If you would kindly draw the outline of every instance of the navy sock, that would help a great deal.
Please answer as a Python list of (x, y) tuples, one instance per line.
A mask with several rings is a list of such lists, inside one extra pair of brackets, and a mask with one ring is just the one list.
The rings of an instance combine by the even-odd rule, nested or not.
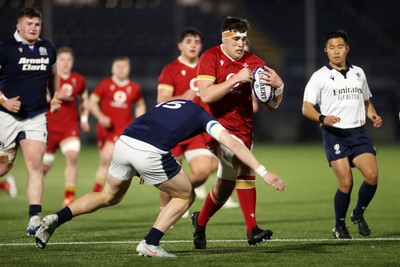
[(350, 203), (350, 199), (351, 193), (344, 193), (342, 192), (338, 189), (336, 192), (334, 199), (334, 203), (335, 217), (336, 221), (335, 226), (336, 228), (340, 227), (344, 227), (346, 226), (345, 221), (346, 214)]
[(31, 217), (39, 214), (39, 212), (40, 214), (42, 210), (42, 206), (40, 205), (29, 205), (29, 217)]
[(373, 198), (377, 189), (377, 185), (370, 185), (364, 181), (360, 187), (358, 194), (358, 201), (353, 213), (358, 216), (362, 216), (365, 210), (368, 206), (370, 202)]
[(157, 229), (153, 227), (151, 229), (145, 237), (146, 238), (144, 238), (147, 244), (152, 245), (158, 246), (160, 241), (164, 234), (164, 233)]
[(64, 223), (71, 220), (73, 217), (73, 215), (69, 207), (68, 206), (58, 211), (56, 214), (58, 217), (57, 227)]

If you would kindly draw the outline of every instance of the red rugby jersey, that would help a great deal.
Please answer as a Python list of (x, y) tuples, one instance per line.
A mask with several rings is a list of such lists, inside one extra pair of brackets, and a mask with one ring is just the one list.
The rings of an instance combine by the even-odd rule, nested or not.
[[(218, 101), (208, 105), (203, 105), (222, 125), (239, 138), (243, 137), (252, 138), (253, 123), (252, 118), (253, 113), (251, 93), (251, 83), (241, 83), (236, 85), (231, 91)], [(224, 82), (246, 67), (252, 69), (258, 66), (264, 66), (265, 62), (250, 52), (246, 51), (240, 59), (235, 60), (226, 55), (221, 49), (220, 44), (207, 50), (200, 58), (197, 76), (198, 80), (209, 80), (213, 81), (217, 84)]]
[[(197, 64), (188, 64), (178, 58), (164, 67), (161, 73), (158, 78), (158, 87), (173, 91), (173, 96), (178, 96), (183, 94), (189, 89), (193, 90), (198, 92), (197, 77)], [(192, 101), (199, 104), (199, 97), (198, 96)]]
[(79, 114), (77, 108), (77, 98), (85, 92), (86, 88), (85, 78), (78, 73), (72, 72), (68, 78), (64, 79), (60, 76), (60, 86), (58, 92), (63, 91), (63, 94), (68, 96), (62, 100), (62, 104), (61, 108), (58, 112), (52, 113), (48, 110), (47, 113), (47, 119), (49, 135), (52, 132), (62, 132), (70, 128), (79, 123)]
[[(142, 92), (140, 86), (136, 83), (132, 81), (123, 84), (119, 84), (114, 81), (111, 77), (109, 77), (100, 82), (93, 92), (99, 99), (100, 108), (103, 114), (104, 114), (111, 118), (112, 124), (113, 129), (121, 129), (121, 131), (129, 124), (133, 121), (132, 106), (136, 102), (142, 98)], [(97, 127), (102, 127), (99, 123)]]

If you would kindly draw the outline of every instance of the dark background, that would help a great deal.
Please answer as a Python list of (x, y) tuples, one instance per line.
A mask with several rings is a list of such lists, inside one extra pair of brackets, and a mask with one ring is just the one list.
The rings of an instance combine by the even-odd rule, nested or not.
[[(374, 129), (368, 120), (369, 132), (376, 142), (398, 142), (400, 138), (399, 108), (400, 96), (400, 1), (396, 0), (379, 1), (363, 0), (225, 0), (218, 1), (202, 0), (58, 0), (51, 1), (16, 0), (0, 0), (0, 40), (11, 37), (15, 30), (17, 12), (24, 7), (35, 6), (44, 14), (42, 36), (51, 41), (58, 47), (67, 45), (73, 47), (75, 54), (75, 70), (86, 77), (89, 90), (93, 90), (99, 81), (110, 74), (111, 60), (118, 55), (128, 55), (132, 61), (131, 78), (141, 85), (148, 106), (156, 104), (157, 78), (163, 66), (178, 56), (179, 52), (176, 46), (179, 34), (184, 27), (192, 26), (202, 31), (204, 39), (203, 51), (221, 42), (220, 31), (220, 23), (227, 15), (247, 18), (251, 25), (249, 36), (251, 51), (265, 60), (269, 66), (275, 69), (285, 81), (285, 94), (284, 101), (276, 112), (261, 110), (255, 115), (255, 140), (279, 143), (317, 141), (322, 138), (317, 124), (306, 119), (300, 114), (304, 88), (311, 74), (328, 62), (323, 50), (323, 35), (333, 29), (344, 29), (350, 34), (350, 47), (349, 62), (364, 69), (373, 95), (372, 102), (385, 123), (381, 129)], [(91, 117), (92, 130), (90, 135), (83, 135), (83, 141), (87, 143), (94, 142), (95, 121)]]

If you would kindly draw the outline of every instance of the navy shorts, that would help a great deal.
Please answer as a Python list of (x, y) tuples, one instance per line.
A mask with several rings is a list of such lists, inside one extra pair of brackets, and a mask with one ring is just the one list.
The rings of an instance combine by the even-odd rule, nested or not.
[(354, 158), (362, 154), (366, 153), (370, 153), (376, 156), (376, 149), (373, 145), (372, 140), (366, 131), (365, 127), (361, 127), (349, 129), (343, 129), (332, 127), (322, 126), (323, 138), (323, 142), (324, 148), (328, 162), (340, 159), (348, 156), (351, 167), (355, 167), (352, 162)]

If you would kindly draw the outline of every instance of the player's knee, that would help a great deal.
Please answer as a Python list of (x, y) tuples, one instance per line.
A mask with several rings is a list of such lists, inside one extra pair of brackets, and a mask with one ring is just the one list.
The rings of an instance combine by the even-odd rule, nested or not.
[(207, 170), (195, 170), (197, 171), (192, 171), (192, 175), (191, 180), (192, 184), (196, 187), (202, 184), (206, 181), (210, 174), (211, 173)]
[(339, 187), (342, 192), (347, 193), (351, 192), (353, 186), (353, 182), (351, 180), (348, 180), (340, 182)]
[(77, 165), (77, 162), (78, 158), (77, 154), (73, 153), (75, 154), (68, 154), (67, 152), (66, 157), (66, 161), (68, 165), (75, 165), (73, 166)]
[(105, 191), (101, 192), (104, 194), (104, 200), (105, 206), (112, 206), (117, 204), (120, 203), (123, 198), (123, 196), (116, 195), (112, 195), (108, 193)]
[(15, 152), (12, 152), (0, 151), (0, 176), (2, 176), (6, 174), (12, 169), (13, 163), (15, 159)]
[(378, 171), (371, 170), (366, 173), (365, 174), (365, 178), (364, 176), (366, 183), (367, 183), (371, 185), (376, 185), (378, 181)]

